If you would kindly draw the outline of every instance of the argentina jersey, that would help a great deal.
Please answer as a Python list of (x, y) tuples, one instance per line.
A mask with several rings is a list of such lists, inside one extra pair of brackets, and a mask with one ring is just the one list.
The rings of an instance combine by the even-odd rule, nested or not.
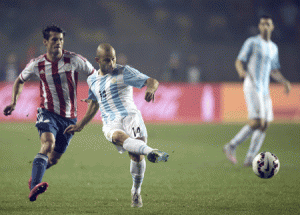
[(243, 45), (239, 54), (237, 58), (243, 62), (247, 63), (247, 71), (249, 74), (245, 79), (245, 84), (250, 87), (253, 87), (256, 91), (265, 95), (269, 93), (270, 74), (272, 70), (276, 69), (280, 69), (279, 57), (278, 52), (278, 47), (274, 42), (270, 41), (265, 41), (260, 35), (248, 38)]
[(118, 63), (113, 71), (114, 72), (101, 76), (96, 72), (88, 77), (87, 82), (89, 86), (89, 95), (88, 99), (91, 99), (99, 103), (101, 113), (102, 121), (106, 124), (118, 118), (123, 118), (127, 116), (131, 113), (134, 113), (138, 110), (133, 100), (133, 87), (140, 88), (144, 87), (146, 80), (150, 77), (127, 65), (126, 66), (118, 65)]

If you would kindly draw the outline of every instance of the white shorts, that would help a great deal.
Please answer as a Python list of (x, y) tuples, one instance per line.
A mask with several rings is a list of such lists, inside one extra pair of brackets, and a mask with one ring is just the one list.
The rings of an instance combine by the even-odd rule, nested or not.
[[(116, 118), (115, 120), (103, 125), (102, 130), (107, 140), (113, 143), (112, 138), (113, 133), (117, 131), (121, 131), (127, 134), (128, 135), (132, 138), (144, 138), (147, 144), (147, 132), (146, 127), (142, 118), (142, 116), (140, 112), (139, 111), (137, 112), (129, 115), (123, 118)], [(117, 150), (122, 154), (126, 151), (122, 146), (118, 146), (116, 145)]]
[(248, 111), (248, 118), (251, 119), (264, 119), (268, 122), (274, 121), (273, 120), (274, 116), (273, 115), (272, 105), (272, 101), (269, 94), (265, 95), (258, 93), (255, 89), (248, 87), (244, 87), (244, 94)]

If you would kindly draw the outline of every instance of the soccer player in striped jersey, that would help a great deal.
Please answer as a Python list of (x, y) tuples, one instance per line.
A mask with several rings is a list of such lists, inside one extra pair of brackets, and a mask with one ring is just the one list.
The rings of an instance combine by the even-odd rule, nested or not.
[(77, 120), (77, 83), (79, 74), (88, 76), (93, 74), (95, 70), (91, 64), (84, 58), (77, 54), (63, 50), (65, 32), (59, 27), (54, 24), (43, 29), (43, 42), (47, 50), (47, 53), (31, 60), (16, 80), (13, 87), (12, 98), (11, 104), (4, 108), (4, 115), (9, 116), (15, 108), (19, 95), (21, 94), (24, 83), (29, 80), (32, 76), (36, 75), (40, 81), (40, 106), (38, 110), (36, 126), (40, 135), (41, 147), (39, 153), (35, 156), (32, 167), (32, 174), (28, 182), (30, 191), (29, 197), (30, 201), (35, 201), (38, 195), (46, 191), (48, 184), (47, 182), (42, 182), (43, 175), (47, 169), (56, 164), (66, 150), (73, 135), (71, 134), (64, 134), (64, 130), (71, 124), (76, 124)]
[[(274, 28), (273, 22), (271, 17), (266, 15), (261, 17), (258, 26), (260, 34), (256, 36), (248, 38), (245, 42), (237, 58), (235, 65), (237, 71), (240, 78), (244, 79), (244, 92), (248, 113), (249, 121), (228, 144), (225, 145), (223, 149), (227, 157), (233, 164), (237, 163), (235, 152), (237, 146), (247, 139), (251, 134), (252, 136), (250, 146), (244, 162), (245, 167), (251, 166), (254, 158), (259, 151), (266, 136), (266, 130), (268, 126), (273, 119), (272, 102), (270, 97), (269, 88), (270, 76), (275, 80), (283, 85), (287, 94), (290, 92), (291, 86), (289, 81), (285, 79), (279, 70), (280, 68), (278, 49), (277, 45), (271, 41), (271, 35)], [(248, 64), (246, 69), (243, 64)]]
[(91, 120), (100, 108), (103, 125), (102, 130), (107, 140), (114, 144), (120, 153), (128, 151), (131, 159), (130, 170), (133, 180), (133, 185), (131, 190), (132, 202), (131, 207), (142, 207), (141, 187), (146, 167), (146, 163), (144, 157), (145, 154), (150, 162), (156, 163), (160, 161), (167, 162), (169, 154), (157, 150), (147, 146), (147, 131), (140, 112), (134, 103), (133, 98), (133, 87), (140, 88), (147, 86), (145, 97), (146, 102), (154, 101), (154, 95), (159, 85), (158, 81), (150, 77), (127, 65), (125, 66), (116, 64), (116, 54), (114, 49), (110, 44), (104, 43), (98, 46), (96, 60), (100, 67), (99, 71), (88, 77), (89, 95), (87, 101), (89, 105), (88, 109), (83, 119), (75, 125), (71, 125), (66, 129), (65, 133), (73, 133), (82, 130), (85, 125)]

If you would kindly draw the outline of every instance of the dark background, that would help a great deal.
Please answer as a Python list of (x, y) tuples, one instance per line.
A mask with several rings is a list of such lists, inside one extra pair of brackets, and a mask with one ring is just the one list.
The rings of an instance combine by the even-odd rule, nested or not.
[[(38, 0), (1, 0), (0, 5), (0, 43), (1, 49), (0, 63), (1, 73), (0, 80), (12, 81), (23, 69), (30, 59), (46, 52), (42, 42), (42, 29), (45, 25), (54, 23), (63, 28), (66, 32), (64, 49), (84, 55), (97, 69), (98, 65), (94, 61), (95, 51), (99, 43), (108, 42), (116, 49), (118, 63), (126, 63), (147, 74), (161, 81), (186, 82), (188, 68), (195, 66), (201, 73), (201, 81), (208, 82), (227, 82), (240, 81), (234, 67), (234, 62), (243, 43), (247, 38), (258, 33), (257, 27), (260, 15), (267, 14), (271, 15), (275, 24), (272, 40), (278, 45), (281, 65), (284, 76), (293, 82), (300, 82), (300, 74), (299, 52), (300, 44), (300, 24), (299, 1), (293, 0), (174, 0), (122, 0), (117, 1), (83, 0), (42, 1)], [(80, 80), (84, 80), (83, 75)], [(17, 71), (15, 75), (13, 71)]]

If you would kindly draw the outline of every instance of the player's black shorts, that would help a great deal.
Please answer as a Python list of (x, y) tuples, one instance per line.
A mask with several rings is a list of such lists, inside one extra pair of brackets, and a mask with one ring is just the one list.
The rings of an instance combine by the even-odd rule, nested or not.
[(64, 153), (66, 150), (68, 146), (73, 135), (69, 134), (63, 134), (65, 129), (70, 125), (75, 124), (76, 124), (77, 120), (77, 118), (73, 119), (65, 118), (55, 113), (46, 110), (41, 108), (38, 108), (38, 110), (36, 126), (38, 129), (40, 137), (42, 133), (47, 132), (51, 132), (55, 137), (55, 144), (54, 151), (58, 152), (59, 153)]

